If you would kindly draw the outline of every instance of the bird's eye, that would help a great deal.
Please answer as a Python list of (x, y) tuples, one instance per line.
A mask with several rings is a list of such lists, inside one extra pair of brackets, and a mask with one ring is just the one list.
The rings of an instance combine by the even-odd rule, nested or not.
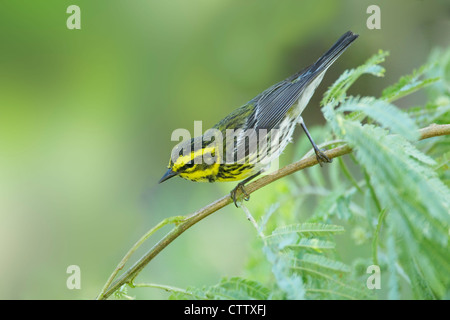
[(185, 163), (185, 168), (188, 169), (194, 167), (194, 162), (192, 161), (190, 162), (186, 164)]

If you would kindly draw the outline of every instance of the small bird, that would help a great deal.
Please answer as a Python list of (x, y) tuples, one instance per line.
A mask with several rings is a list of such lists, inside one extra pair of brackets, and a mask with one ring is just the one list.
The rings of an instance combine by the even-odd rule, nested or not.
[(246, 183), (260, 174), (270, 166), (271, 161), (278, 158), (290, 141), (296, 125), (300, 124), (305, 132), (313, 147), (319, 164), (331, 161), (316, 145), (308, 131), (301, 115), (327, 70), (358, 36), (349, 31), (338, 39), (334, 45), (313, 64), (267, 89), (251, 100), (228, 115), (202, 136), (183, 141), (173, 148), (167, 171), (159, 181), (160, 184), (172, 177), (176, 176), (193, 181), (212, 182), (219, 181), (240, 181), (230, 194), (237, 207), (237, 191), (239, 188), (246, 201), (250, 198), (243, 187)]

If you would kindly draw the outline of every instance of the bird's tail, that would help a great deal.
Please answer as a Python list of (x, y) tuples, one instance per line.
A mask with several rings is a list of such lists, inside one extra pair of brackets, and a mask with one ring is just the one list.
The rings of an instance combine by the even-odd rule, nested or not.
[(311, 67), (310, 71), (312, 72), (325, 70), (334, 63), (334, 62), (347, 48), (359, 35), (355, 34), (350, 31), (348, 31), (338, 39), (334, 45), (314, 63)]

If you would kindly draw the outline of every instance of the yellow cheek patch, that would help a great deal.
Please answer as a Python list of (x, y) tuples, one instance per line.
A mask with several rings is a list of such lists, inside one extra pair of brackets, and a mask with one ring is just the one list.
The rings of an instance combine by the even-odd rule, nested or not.
[[(192, 161), (196, 158), (200, 156), (202, 156), (206, 154), (211, 154), (215, 153), (215, 147), (205, 147), (207, 148), (200, 149), (196, 151), (191, 151), (190, 155), (180, 156), (173, 165), (172, 170), (176, 172), (177, 171), (188, 163)], [(219, 163), (218, 159), (215, 163)]]
[(218, 173), (220, 164), (221, 163), (217, 162), (210, 166), (201, 170), (195, 170), (191, 172), (189, 172), (179, 173), (180, 177), (193, 181), (204, 182), (209, 181), (209, 177), (212, 176), (216, 176)]

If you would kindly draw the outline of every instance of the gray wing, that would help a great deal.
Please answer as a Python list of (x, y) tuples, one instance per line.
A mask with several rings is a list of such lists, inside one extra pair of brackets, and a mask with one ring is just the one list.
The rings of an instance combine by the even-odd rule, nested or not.
[[(251, 114), (247, 117), (247, 121), (242, 129), (237, 132), (237, 140), (233, 142), (227, 139), (227, 152), (233, 150), (232, 154), (227, 154), (226, 159), (233, 159), (238, 162), (245, 161), (247, 155), (256, 155), (259, 141), (265, 141), (265, 136), (259, 136), (264, 133), (269, 133), (271, 129), (276, 128), (285, 116), (288, 111), (299, 98), (312, 79), (317, 75), (307, 73), (300, 77), (299, 81), (293, 82), (287, 79), (271, 87), (248, 103), (254, 106)], [(260, 129), (267, 129), (261, 133)], [(234, 148), (230, 146), (233, 144)]]
[(255, 108), (254, 119), (248, 119), (254, 123), (248, 123), (249, 128), (270, 130), (276, 127), (285, 116), (288, 111), (300, 97), (306, 86), (319, 74), (307, 72), (294, 82), (285, 80), (268, 89), (259, 96), (255, 98)]

